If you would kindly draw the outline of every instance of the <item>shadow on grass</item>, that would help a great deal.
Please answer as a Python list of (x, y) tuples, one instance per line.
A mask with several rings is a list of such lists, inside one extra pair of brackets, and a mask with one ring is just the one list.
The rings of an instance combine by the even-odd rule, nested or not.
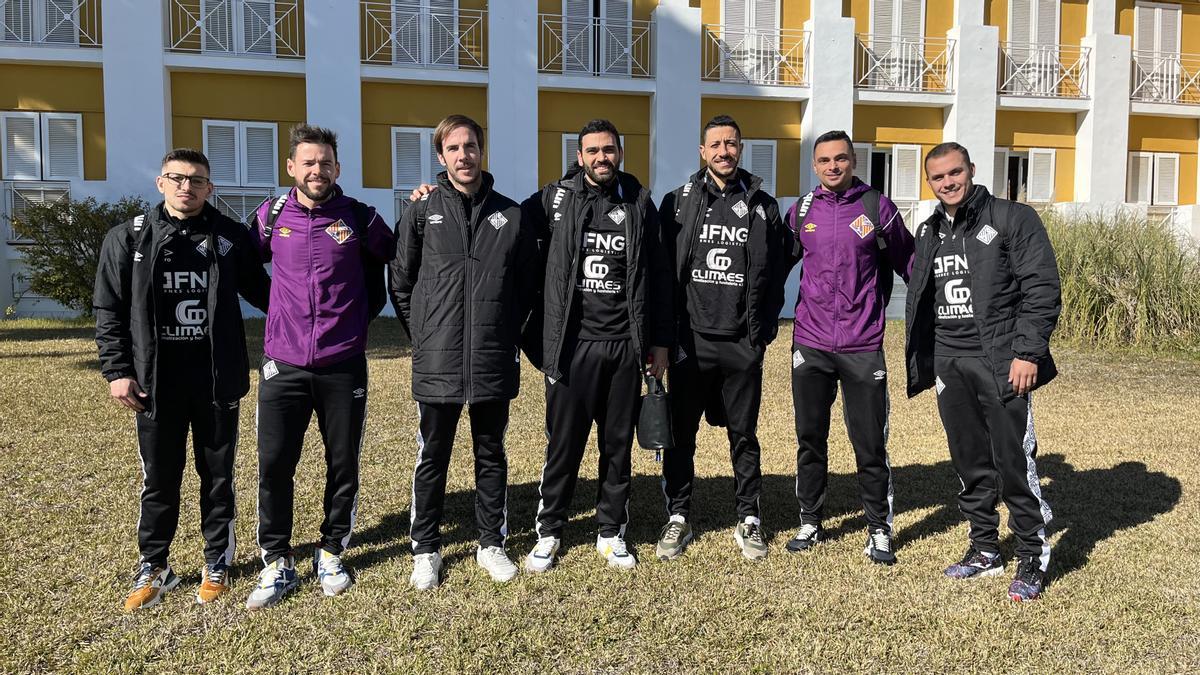
[[(1078, 471), (1056, 453), (1038, 459), (1039, 472), (1050, 481), (1044, 492), (1055, 513), (1054, 529), (1064, 532), (1054, 548), (1051, 577), (1064, 575), (1083, 567), (1097, 545), (1119, 531), (1139, 525), (1173, 509), (1181, 497), (1180, 481), (1161, 472), (1150, 472), (1142, 462), (1125, 462), (1109, 468)], [(966, 524), (955, 503), (960, 484), (948, 460), (931, 465), (910, 465), (893, 469), (900, 550), (905, 542), (941, 534)], [(362, 570), (410, 554), (409, 511), (386, 515), (380, 522), (355, 534), (355, 545), (361, 547), (346, 562)], [(695, 481), (691, 519), (697, 533), (731, 530), (738, 521), (734, 507), (732, 477), (698, 477)], [(667, 516), (657, 476), (634, 475), (626, 540), (639, 547), (654, 543)], [(769, 532), (774, 530), (773, 544), (781, 548), (799, 522), (794, 494), (795, 476), (765, 475), (763, 481), (764, 524)], [(533, 528), (539, 496), (536, 481), (508, 486), (509, 552), (515, 558), (522, 556), (537, 541)], [(853, 515), (825, 533), (831, 539), (865, 532), (855, 474), (832, 474), (824, 513), (827, 520)], [(579, 480), (563, 537), (563, 550), (592, 544), (598, 527), (592, 513), (598, 486), (594, 479)], [(460, 490), (446, 495), (442, 532), (443, 546), (475, 541), (479, 535), (474, 524), (474, 490)], [(914, 523), (906, 524), (906, 511), (936, 509)], [(471, 555), (470, 551), (448, 557), (447, 562)], [(1005, 547), (1011, 553), (1012, 541), (1005, 541)]]
[(31, 342), (55, 340), (86, 339), (93, 339), (95, 335), (95, 330), (94, 326), (57, 325), (44, 327), (33, 327), (5, 328), (0, 321), (0, 341), (10, 342)]

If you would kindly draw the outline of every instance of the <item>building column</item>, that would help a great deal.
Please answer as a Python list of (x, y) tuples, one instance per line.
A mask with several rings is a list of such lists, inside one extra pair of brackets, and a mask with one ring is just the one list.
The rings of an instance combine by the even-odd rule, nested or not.
[(537, 2), (496, 3), (492, 2), (487, 12), (488, 31), (487, 152), (490, 157), (488, 166), (502, 170), (495, 174), (495, 189), (519, 201), (538, 190), (538, 153), (539, 143), (537, 47), (538, 43)]
[(701, 118), (701, 57), (702, 21), (700, 8), (690, 7), (687, 0), (662, 0), (652, 13), (654, 35), (655, 91), (652, 96), (650, 133), (651, 171), (649, 182), (652, 191), (659, 196), (683, 184), (700, 166), (698, 151), (700, 143), (699, 135), (703, 122)]
[(800, 193), (805, 194), (815, 186), (815, 177), (812, 170), (813, 140), (822, 133), (838, 129), (844, 130), (853, 137), (853, 126), (855, 87), (855, 57), (856, 41), (853, 18), (841, 16), (842, 4), (827, 0), (811, 0), (811, 19), (805, 22), (805, 30), (809, 32), (808, 62), (804, 66), (808, 74), (810, 95), (809, 100), (804, 104), (801, 116)]
[(955, 41), (954, 90), (952, 103), (944, 112), (943, 141), (956, 141), (968, 149), (975, 165), (975, 183), (990, 187), (993, 183), (997, 89), (997, 76), (999, 43), (997, 27), (983, 24), (983, 0), (958, 0), (955, 4), (955, 26), (947, 32), (947, 39)]
[(1099, 205), (1115, 206), (1125, 202), (1130, 99), (1131, 38), (1109, 32), (1088, 35), (1081, 40), (1083, 48), (1091, 50), (1087, 71), (1090, 100), (1090, 110), (1078, 115), (1076, 139), (1075, 201)]
[(94, 195), (101, 200), (113, 200), (124, 195), (142, 195), (153, 203), (159, 200), (153, 181), (160, 171), (159, 161), (173, 145), (171, 134), (170, 74), (165, 66), (165, 3), (139, 0), (105, 0), (101, 6), (104, 31), (102, 52), (106, 169), (106, 188)]
[(344, 0), (305, 0), (304, 5), (305, 74), (306, 96), (306, 121), (310, 124), (328, 128), (338, 133), (338, 155), (341, 171), (338, 183), (351, 197), (362, 192), (363, 185), (362, 119), (359, 10), (356, 6), (349, 12)]

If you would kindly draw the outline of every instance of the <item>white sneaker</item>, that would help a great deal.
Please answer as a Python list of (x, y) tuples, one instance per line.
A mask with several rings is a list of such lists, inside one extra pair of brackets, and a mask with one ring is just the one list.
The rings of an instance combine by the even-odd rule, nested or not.
[(333, 597), (340, 594), (349, 588), (353, 583), (353, 579), (343, 565), (340, 556), (331, 553), (322, 548), (317, 548), (314, 552), (313, 566), (315, 575), (317, 576), (325, 596)]
[(545, 572), (553, 565), (555, 557), (560, 545), (560, 539), (555, 537), (541, 537), (525, 559), (525, 568), (528, 572), (535, 573)]
[(440, 585), (440, 579), (442, 563), (440, 552), (420, 554), (414, 555), (414, 568), (410, 578), (410, 585), (417, 590), (432, 590)]
[(476, 554), (476, 561), (479, 566), (488, 572), (493, 581), (502, 583), (510, 581), (517, 575), (519, 570), (507, 555), (504, 549), (498, 546), (480, 547)]
[(265, 567), (260, 574), (260, 580), (258, 585), (249, 596), (246, 603), (248, 609), (259, 609), (271, 606), (278, 602), (298, 586), (298, 578), (292, 556), (288, 555), (277, 558)]
[(609, 566), (624, 569), (630, 569), (636, 566), (637, 562), (633, 555), (627, 549), (626, 544), (622, 537), (618, 535), (611, 537), (597, 536), (596, 549), (607, 561)]

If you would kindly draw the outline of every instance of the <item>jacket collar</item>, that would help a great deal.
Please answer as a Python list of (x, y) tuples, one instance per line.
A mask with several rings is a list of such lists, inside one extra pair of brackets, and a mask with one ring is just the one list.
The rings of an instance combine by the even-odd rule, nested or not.
[[(761, 187), (762, 183), (762, 178), (739, 167), (736, 175), (733, 180), (739, 181), (744, 191), (748, 194), (758, 191)], [(706, 166), (690, 176), (689, 182), (698, 185), (707, 185), (710, 179)]]
[[(486, 171), (481, 171), (481, 181), (479, 190), (472, 197), (472, 203), (477, 204), (482, 203), (488, 196), (492, 190), (494, 183), (494, 179), (493, 175)], [(446, 171), (438, 172), (436, 180), (438, 187), (447, 191), (443, 194), (451, 194), (462, 195), (450, 180)]]
[(871, 186), (867, 185), (856, 177), (853, 177), (850, 187), (841, 192), (837, 192), (830, 190), (819, 184), (813, 191), (814, 197), (816, 198), (834, 201), (852, 201), (859, 198), (862, 194), (870, 190)]

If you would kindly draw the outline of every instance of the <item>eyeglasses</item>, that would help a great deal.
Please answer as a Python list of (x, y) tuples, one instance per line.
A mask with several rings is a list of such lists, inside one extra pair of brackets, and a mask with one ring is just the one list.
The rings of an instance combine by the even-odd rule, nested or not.
[(211, 183), (210, 179), (206, 177), (197, 175), (188, 175), (176, 173), (168, 173), (161, 176), (172, 183), (177, 187), (182, 187), (185, 181), (189, 182), (192, 187), (202, 189), (210, 185)]

